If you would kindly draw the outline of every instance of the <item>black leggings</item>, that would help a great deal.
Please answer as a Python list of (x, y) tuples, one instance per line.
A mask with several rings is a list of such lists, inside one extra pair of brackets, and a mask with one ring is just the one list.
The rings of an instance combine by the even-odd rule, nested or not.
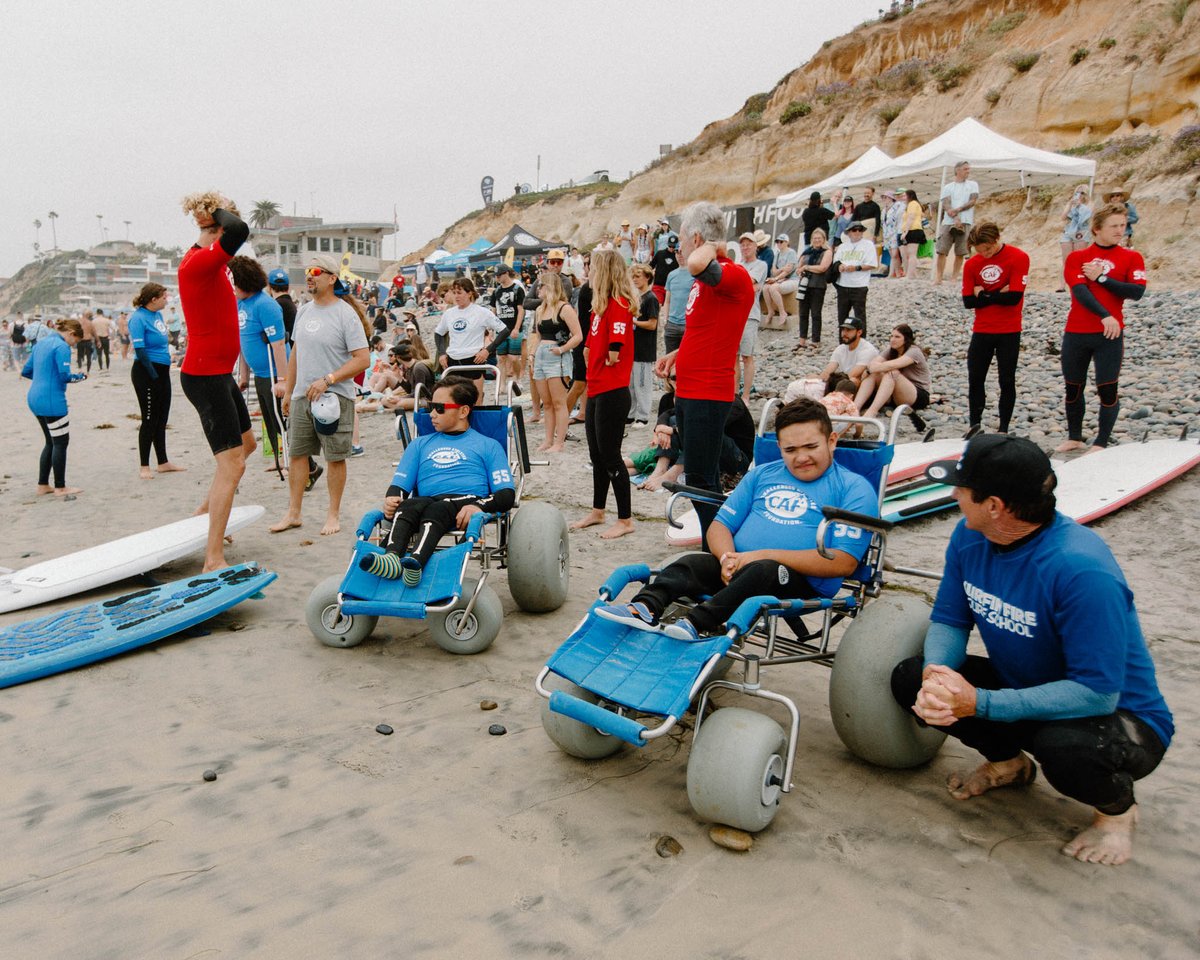
[(86, 369), (90, 374), (93, 356), (93, 342), (89, 339), (80, 339), (76, 345), (76, 366), (82, 369), (86, 361)]
[(986, 379), (994, 356), (996, 360), (999, 385), (999, 430), (1004, 433), (1008, 431), (1016, 400), (1016, 371), (1020, 350), (1021, 332), (996, 334), (992, 333), (974, 333), (971, 338), (967, 354), (967, 362), (969, 389), (969, 425), (980, 424), (986, 403)]
[(665, 568), (634, 597), (634, 602), (643, 602), (657, 620), (670, 604), (683, 596), (697, 600), (711, 594), (710, 598), (698, 604), (687, 616), (701, 632), (715, 633), (744, 600), (754, 596), (764, 595), (785, 599), (805, 599), (815, 597), (816, 593), (808, 578), (773, 560), (759, 560), (743, 566), (726, 585), (722, 583), (720, 559), (708, 553), (691, 553), (683, 556)]
[[(1135, 802), (1133, 783), (1154, 771), (1166, 750), (1153, 728), (1125, 709), (1108, 715), (1052, 721), (1034, 720), (1003, 722), (964, 716), (942, 730), (979, 752), (992, 763), (1013, 759), (1024, 750), (1032, 754), (1042, 765), (1047, 781), (1060, 793), (1096, 808), (1110, 817), (1126, 812)], [(891, 684), (894, 698), (908, 710), (914, 705), (922, 683), (923, 658), (918, 656), (901, 662), (892, 673)], [(969, 656), (959, 671), (970, 684), (985, 689), (998, 689), (1005, 686), (986, 657)]]
[(588, 412), (585, 421), (585, 430), (592, 467), (593, 481), (593, 509), (605, 510), (609, 485), (612, 487), (619, 519), (631, 519), (631, 487), (628, 473), (624, 465), (621, 450), (626, 418), (631, 408), (631, 395), (627, 386), (588, 397)]
[(96, 340), (96, 348), (97, 364), (100, 369), (107, 369), (111, 367), (110, 344), (110, 337), (98, 337)]
[(1123, 356), (1123, 334), (1111, 340), (1098, 333), (1064, 333), (1061, 350), (1061, 362), (1065, 391), (1065, 405), (1069, 439), (1079, 441), (1083, 439), (1082, 427), (1085, 410), (1083, 394), (1089, 366), (1094, 363), (1094, 377), (1100, 404), (1098, 419), (1098, 432), (1092, 444), (1103, 448), (1108, 444), (1120, 410), (1118, 394), (1119, 378)]
[(810, 315), (812, 324), (812, 341), (815, 345), (821, 341), (823, 303), (828, 286), (823, 285), (818, 287), (809, 286), (804, 297), (800, 302), (799, 317), (799, 338), (808, 339)]
[(157, 377), (152, 379), (144, 365), (136, 360), (131, 369), (131, 380), (141, 409), (141, 420), (138, 436), (139, 458), (140, 466), (148, 468), (151, 446), (160, 466), (168, 461), (166, 449), (166, 429), (170, 412), (171, 396), (170, 364), (153, 363)]
[(446, 494), (430, 497), (413, 496), (402, 501), (397, 509), (390, 531), (381, 544), (388, 552), (404, 555), (415, 530), (419, 532), (417, 541), (413, 547), (412, 554), (423, 568), (434, 552), (439, 541), (447, 532), (455, 527), (458, 512), (463, 506), (480, 502), (475, 496)]
[(69, 416), (65, 414), (61, 417), (36, 416), (44, 435), (45, 444), (40, 455), (38, 485), (45, 486), (49, 484), (52, 469), (54, 480), (54, 488), (61, 489), (65, 487), (66, 454), (69, 443)]

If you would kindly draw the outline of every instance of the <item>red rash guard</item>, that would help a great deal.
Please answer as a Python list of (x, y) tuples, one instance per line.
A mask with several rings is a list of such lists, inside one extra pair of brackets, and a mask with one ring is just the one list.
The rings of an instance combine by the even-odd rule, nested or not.
[(676, 397), (731, 402), (736, 388), (735, 368), (738, 348), (755, 296), (754, 284), (746, 270), (719, 252), (715, 262), (720, 267), (720, 275), (715, 285), (699, 277), (692, 287), (687, 306), (685, 332), (676, 360)]
[[(1111, 280), (1145, 286), (1146, 274), (1143, 257), (1137, 251), (1120, 246), (1103, 247), (1094, 243), (1085, 249), (1068, 254), (1064, 269), (1064, 278), (1068, 289), (1084, 283), (1095, 298), (1123, 328), (1123, 298), (1116, 295), (1103, 284), (1088, 280), (1082, 270), (1083, 264), (1099, 259), (1105, 266), (1104, 275)], [(1102, 318), (1072, 298), (1065, 329), (1068, 333), (1103, 333)]]
[[(589, 396), (595, 396), (609, 391), (629, 387), (633, 362), (633, 323), (628, 304), (623, 298), (615, 298), (610, 300), (602, 316), (592, 313), (586, 343), (588, 355), (587, 383)], [(619, 360), (614, 366), (606, 364), (612, 346), (620, 346)]]
[(207, 248), (193, 247), (184, 256), (178, 270), (180, 301), (187, 328), (187, 346), (181, 372), (192, 375), (208, 375), (231, 374), (240, 353), (237, 302), (226, 268), (231, 257), (217, 241)]
[[(1005, 244), (992, 258), (985, 258), (976, 254), (964, 264), (962, 290), (963, 297), (973, 296), (976, 285), (990, 292), (997, 292), (1007, 286), (1010, 293), (1025, 292), (1030, 263), (1029, 255), (1018, 248)], [(1012, 305), (990, 304), (976, 308), (973, 333), (996, 334), (1020, 333), (1022, 329), (1023, 303)]]

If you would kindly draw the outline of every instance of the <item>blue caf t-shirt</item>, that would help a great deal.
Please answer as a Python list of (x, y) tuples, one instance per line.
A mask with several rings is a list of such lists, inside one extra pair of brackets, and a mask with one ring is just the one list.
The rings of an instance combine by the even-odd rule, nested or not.
[[(865, 479), (835, 463), (815, 481), (807, 482), (796, 479), (781, 460), (752, 468), (719, 509), (716, 520), (732, 532), (735, 547), (739, 552), (763, 549), (807, 550), (816, 548), (816, 530), (823, 518), (822, 507), (830, 506), (878, 517), (878, 496)], [(862, 530), (842, 524), (834, 524), (826, 545), (861, 560), (869, 545), (870, 535)], [(841, 586), (841, 578), (823, 578), (808, 576), (809, 583), (820, 596), (833, 596)]]
[(1002, 553), (981, 534), (959, 523), (947, 547), (945, 568), (931, 619), (954, 627), (978, 629), (993, 667), (1007, 688), (1021, 689), (1069, 679), (1101, 694), (1119, 693), (1118, 708), (1130, 711), (1154, 728), (1165, 746), (1175, 731), (1171, 714), (1158, 689), (1154, 667), (1142, 634), (1132, 593), (1108, 547), (1098, 535), (1059, 513), (1053, 523), (1029, 542)]
[(501, 489), (514, 487), (505, 450), (497, 441), (471, 429), (458, 434), (433, 433), (421, 436), (407, 446), (391, 483), (410, 493), (422, 496), (453, 494), (484, 497)]
[[(285, 337), (282, 309), (264, 290), (238, 302), (238, 313), (239, 333), (242, 353), (256, 378), (271, 378), (271, 369), (268, 356), (268, 342), (281, 342)], [(278, 376), (282, 377), (285, 371), (279, 371)]]
[(149, 360), (157, 364), (171, 364), (168, 329), (160, 312), (153, 312), (139, 306), (133, 313), (128, 323), (128, 327), (131, 343), (135, 350), (144, 349)]
[(666, 322), (679, 326), (685, 326), (686, 320), (686, 312), (692, 285), (696, 279), (685, 266), (680, 266), (668, 274), (664, 285), (667, 292), (670, 296), (670, 311)]

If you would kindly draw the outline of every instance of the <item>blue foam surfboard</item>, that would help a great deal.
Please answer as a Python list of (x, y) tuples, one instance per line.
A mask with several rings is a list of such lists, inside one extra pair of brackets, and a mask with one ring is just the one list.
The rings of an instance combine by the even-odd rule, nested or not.
[(885, 495), (881, 512), (882, 518), (893, 523), (901, 523), (905, 521), (956, 508), (957, 502), (953, 496), (953, 487), (928, 481), (921, 483), (914, 481), (912, 486), (904, 485), (898, 493)]
[(277, 574), (263, 570), (255, 563), (247, 563), (138, 591), (0, 629), (0, 688), (16, 685), (83, 666), (168, 637), (203, 622), (254, 595), (276, 579)]

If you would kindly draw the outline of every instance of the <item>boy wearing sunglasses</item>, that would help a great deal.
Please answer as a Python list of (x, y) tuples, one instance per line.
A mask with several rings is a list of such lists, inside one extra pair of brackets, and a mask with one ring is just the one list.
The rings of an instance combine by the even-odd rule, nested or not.
[(446, 377), (434, 392), (429, 412), (436, 432), (418, 437), (406, 449), (385, 496), (382, 510), (393, 525), (381, 543), (386, 552), (365, 557), (360, 562), (362, 569), (383, 579), (403, 579), (408, 586), (416, 586), (441, 537), (451, 529), (465, 529), (472, 515), (479, 512), (499, 513), (509, 510), (515, 504), (515, 492), (506, 452), (501, 443), (470, 428), (469, 416), (477, 395), (474, 383), (462, 377)]

